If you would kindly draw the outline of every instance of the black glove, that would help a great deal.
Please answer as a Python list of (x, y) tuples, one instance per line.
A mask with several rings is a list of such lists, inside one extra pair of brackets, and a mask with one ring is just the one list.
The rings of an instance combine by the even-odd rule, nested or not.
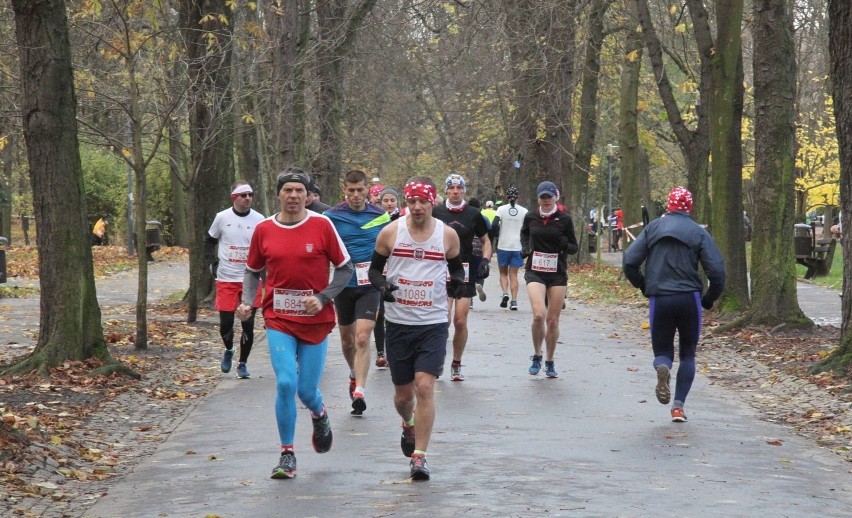
[(563, 252), (567, 252), (568, 248), (570, 242), (568, 237), (566, 236), (560, 236), (558, 240), (559, 249)]
[(215, 261), (215, 262), (210, 263), (209, 268), (211, 274), (214, 279), (215, 279), (217, 275), (219, 261)]
[(465, 284), (462, 280), (456, 279), (451, 278), (447, 285), (447, 293), (450, 298), (459, 299), (464, 297), (465, 288)]
[(388, 302), (394, 302), (396, 301), (395, 297), (392, 292), (397, 290), (399, 286), (393, 285), (395, 284), (385, 281), (379, 288), (383, 301)]
[(521, 254), (522, 258), (525, 259), (530, 255), (531, 255), (531, 251), (529, 247), (522, 247)]
[(710, 310), (713, 306), (713, 301), (705, 297), (702, 297), (701, 302), (702, 307), (706, 310)]
[(490, 270), (490, 263), (483, 258), (480, 262), (478, 267), (477, 276), (478, 279), (485, 279), (489, 276)]

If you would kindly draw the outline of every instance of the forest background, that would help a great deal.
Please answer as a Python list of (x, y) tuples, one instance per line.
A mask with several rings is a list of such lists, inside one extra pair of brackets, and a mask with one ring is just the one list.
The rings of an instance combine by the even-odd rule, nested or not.
[[(622, 207), (627, 225), (641, 221), (642, 206), (659, 217), (666, 192), (674, 185), (685, 184), (696, 196), (695, 220), (707, 225), (727, 261), (728, 283), (716, 313), (732, 324), (809, 325), (796, 300), (793, 225), (820, 214), (829, 222), (848, 199), (841, 165), (849, 162), (843, 116), (833, 117), (850, 90), (845, 74), (850, 66), (849, 2), (808, 0), (731, 0), (666, 2), (655, 0), (473, 0), (103, 1), (0, 2), (0, 186), (0, 235), (10, 235), (14, 219), (32, 215), (36, 228), (42, 299), (53, 300), (53, 315), (42, 315), (39, 342), (32, 354), (6, 371), (46, 370), (64, 359), (102, 358), (111, 370), (126, 368), (108, 360), (94, 288), (89, 232), (97, 217), (111, 215), (111, 237), (136, 247), (139, 271), (136, 347), (147, 347), (145, 225), (151, 218), (163, 222), (165, 241), (190, 250), (190, 287), (187, 294), (187, 319), (192, 322), (213, 284), (200, 249), (213, 215), (227, 205), (229, 186), (237, 177), (250, 181), (256, 191), (255, 208), (267, 215), (275, 211), (273, 189), (278, 171), (290, 164), (309, 170), (330, 204), (340, 199), (340, 178), (347, 169), (358, 168), (397, 188), (410, 176), (423, 173), (439, 181), (452, 171), (466, 175), (471, 196), (498, 201), (509, 184), (519, 187), (524, 205), (533, 205), (533, 186), (543, 179), (555, 181), (582, 237), (592, 207), (603, 213)], [(842, 341), (823, 367), (844, 368), (850, 361), (849, 319), (852, 284), (844, 282)], [(752, 217), (751, 256), (747, 262), (743, 210)], [(852, 256), (852, 248), (843, 243), (844, 266)], [(591, 259), (581, 242), (580, 263)]]

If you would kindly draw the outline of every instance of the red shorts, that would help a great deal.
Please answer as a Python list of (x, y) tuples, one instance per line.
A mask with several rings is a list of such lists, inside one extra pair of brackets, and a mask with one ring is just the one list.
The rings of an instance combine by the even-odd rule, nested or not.
[[(243, 286), (243, 282), (230, 282), (216, 281), (216, 286), (215, 309), (219, 311), (234, 312), (241, 302)], [(253, 309), (261, 306), (262, 296), (262, 291), (261, 286), (259, 284), (255, 299), (252, 304)]]

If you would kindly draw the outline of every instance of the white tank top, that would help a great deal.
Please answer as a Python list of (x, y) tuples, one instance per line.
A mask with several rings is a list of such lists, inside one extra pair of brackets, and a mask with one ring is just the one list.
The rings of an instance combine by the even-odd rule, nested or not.
[(390, 322), (412, 325), (422, 325), (448, 322), (448, 305), (446, 287), (447, 264), (444, 247), (444, 224), (438, 219), (433, 233), (425, 242), (416, 242), (407, 230), (407, 215), (398, 219), (397, 234), (392, 252), (387, 263), (387, 280), (399, 287), (394, 293), (397, 302), (385, 304), (385, 316)]

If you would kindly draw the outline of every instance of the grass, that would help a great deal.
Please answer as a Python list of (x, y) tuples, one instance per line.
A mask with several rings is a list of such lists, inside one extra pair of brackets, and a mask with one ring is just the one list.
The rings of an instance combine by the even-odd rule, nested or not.
[[(843, 275), (843, 261), (841, 243), (838, 242), (833, 258), (832, 265), (828, 276), (817, 276), (811, 279), (812, 283), (825, 287), (838, 290), (842, 289)], [(797, 264), (797, 274), (799, 279), (803, 279), (807, 270), (805, 266)]]
[(620, 269), (605, 263), (598, 266), (593, 263), (580, 265), (569, 265), (569, 297), (575, 297), (584, 301), (623, 304), (627, 302), (639, 302), (645, 300), (640, 291), (632, 286), (622, 275)]

